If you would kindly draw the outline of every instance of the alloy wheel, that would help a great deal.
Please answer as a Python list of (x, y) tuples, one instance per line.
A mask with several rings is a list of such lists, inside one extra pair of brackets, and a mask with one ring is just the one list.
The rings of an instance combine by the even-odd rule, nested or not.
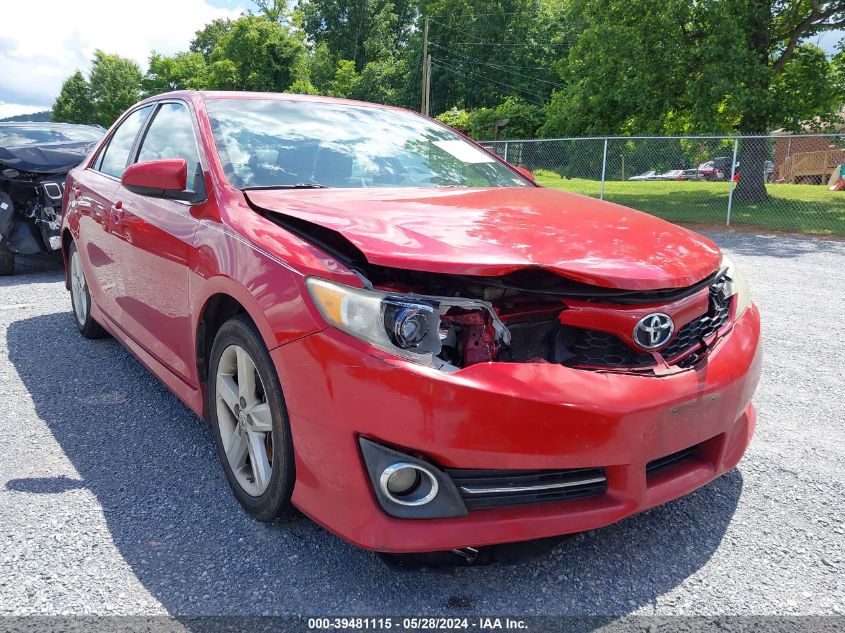
[(273, 450), (273, 428), (271, 411), (267, 400), (265, 388), (254, 362), (249, 353), (241, 346), (232, 343), (222, 352), (216, 376), (216, 407), (221, 440), (226, 457), (238, 483), (247, 494), (254, 497), (261, 496), (269, 485), (272, 474)]
[(80, 325), (84, 325), (87, 319), (89, 308), (89, 295), (80, 257), (77, 251), (73, 250), (71, 257), (71, 288), (73, 309), (77, 320)]

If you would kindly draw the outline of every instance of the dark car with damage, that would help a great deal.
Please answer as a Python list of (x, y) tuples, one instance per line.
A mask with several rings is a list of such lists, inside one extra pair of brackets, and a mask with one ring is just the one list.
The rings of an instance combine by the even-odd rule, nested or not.
[(33, 255), (38, 253), (58, 251), (60, 247), (59, 231), (63, 191), (67, 172), (82, 161), (89, 151), (104, 136), (105, 130), (101, 126), (35, 122), (29, 123), (0, 123), (0, 275), (12, 275), (15, 268), (15, 254)]

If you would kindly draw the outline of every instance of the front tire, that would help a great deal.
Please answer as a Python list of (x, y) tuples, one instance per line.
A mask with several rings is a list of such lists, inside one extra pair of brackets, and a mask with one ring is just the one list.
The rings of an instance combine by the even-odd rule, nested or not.
[(68, 253), (68, 262), (70, 277), (72, 309), (75, 323), (81, 335), (89, 339), (100, 339), (109, 336), (106, 331), (91, 315), (91, 298), (81, 259), (75, 244), (71, 242)]
[(219, 331), (212, 347), (208, 387), (209, 409), (218, 454), (228, 482), (237, 500), (248, 513), (260, 521), (269, 522), (288, 512), (295, 478), (292, 442), (286, 409), (280, 384), (269, 354), (254, 324), (243, 314), (226, 321)]

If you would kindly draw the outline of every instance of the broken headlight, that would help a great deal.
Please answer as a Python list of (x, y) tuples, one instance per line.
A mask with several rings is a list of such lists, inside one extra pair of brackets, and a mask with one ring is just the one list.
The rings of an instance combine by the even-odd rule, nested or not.
[(384, 350), (415, 361), (433, 364), (435, 355), (439, 353), (441, 348), (439, 329), (441, 310), (438, 302), (415, 297), (406, 299), (393, 293), (352, 287), (334, 283), (318, 278), (308, 278), (305, 283), (320, 312), (329, 324), (350, 335)]
[(730, 281), (731, 287), (728, 295), (736, 295), (736, 307), (735, 318), (739, 318), (742, 314), (751, 304), (750, 290), (744, 277), (728, 257), (723, 256), (722, 265), (726, 275)]

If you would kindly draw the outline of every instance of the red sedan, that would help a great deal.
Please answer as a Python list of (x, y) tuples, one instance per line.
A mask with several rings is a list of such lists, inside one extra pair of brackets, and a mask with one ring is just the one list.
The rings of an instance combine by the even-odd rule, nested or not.
[(760, 319), (742, 276), (711, 241), (686, 229), (625, 207), (537, 186), (525, 171), (516, 169), (437, 122), (403, 110), (319, 97), (265, 94), (177, 92), (142, 101), (123, 115), (85, 162), (69, 173), (65, 194), (62, 237), (75, 320), (83, 337), (115, 336), (196, 413), (210, 419), (225, 474), (236, 498), (255, 518), (269, 522), (292, 505), (327, 528), (361, 547), (394, 552), (445, 550), (532, 539), (596, 528), (688, 493), (735, 467), (749, 443), (756, 422), (752, 399), (761, 368)]

